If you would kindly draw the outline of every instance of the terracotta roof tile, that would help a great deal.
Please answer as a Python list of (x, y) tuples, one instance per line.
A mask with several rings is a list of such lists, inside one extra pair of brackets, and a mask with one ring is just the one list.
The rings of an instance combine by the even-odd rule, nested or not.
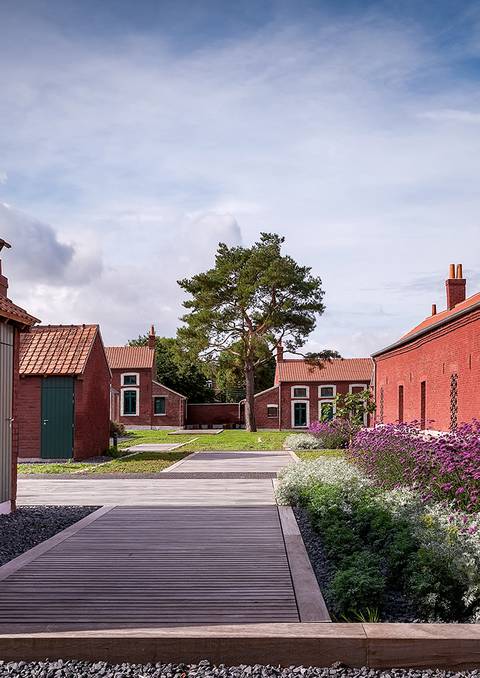
[(82, 325), (60, 326), (42, 326), (36, 327), (21, 336), (20, 355), (20, 374), (25, 376), (32, 375), (56, 375), (71, 376), (83, 374), (91, 350), (98, 331), (98, 325)]
[(40, 321), (26, 312), (25, 310), (15, 304), (6, 297), (0, 296), (0, 317), (6, 318), (24, 325), (31, 326)]
[(335, 382), (339, 381), (358, 382), (370, 382), (372, 377), (373, 361), (369, 358), (348, 358), (344, 359), (336, 359), (331, 362), (326, 362), (323, 368), (308, 365), (304, 360), (292, 359), (287, 359), (278, 363), (276, 367), (275, 383), (284, 382)]
[(147, 346), (123, 346), (119, 347), (105, 347), (108, 363), (111, 369), (126, 369), (135, 368), (137, 369), (152, 368), (154, 364), (155, 352)]

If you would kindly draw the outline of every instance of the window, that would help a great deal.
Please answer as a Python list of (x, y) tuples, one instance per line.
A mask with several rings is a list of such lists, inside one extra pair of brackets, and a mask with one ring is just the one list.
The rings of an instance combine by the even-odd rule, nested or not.
[(126, 374), (121, 374), (122, 380), (121, 379), (122, 386), (134, 386), (138, 385), (139, 381), (139, 375), (136, 373), (130, 373)]
[(320, 386), (319, 389), (319, 397), (322, 398), (332, 398), (336, 396), (336, 386), (334, 385), (327, 385), (325, 386)]
[(399, 385), (398, 388), (398, 419), (399, 423), (403, 423), (404, 419), (404, 389), (403, 385)]
[(292, 420), (294, 428), (306, 428), (309, 424), (309, 411), (308, 402), (292, 402)]
[(154, 399), (154, 414), (157, 415), (165, 415), (166, 413), (166, 398), (163, 396), (155, 396)]
[(420, 421), (421, 429), (426, 429), (426, 381), (421, 381), (420, 408)]
[(122, 392), (122, 416), (134, 416), (138, 415), (137, 407), (138, 405), (138, 389), (134, 389), (128, 390), (127, 389)]
[(274, 404), (269, 404), (271, 405), (267, 405), (267, 417), (270, 418), (277, 418), (278, 416), (278, 405)]
[(320, 419), (322, 422), (329, 421), (333, 420), (335, 416), (335, 412), (336, 410), (334, 401), (320, 401), (319, 405), (319, 409)]
[(292, 398), (308, 398), (309, 396), (309, 388), (305, 386), (293, 386), (291, 392)]

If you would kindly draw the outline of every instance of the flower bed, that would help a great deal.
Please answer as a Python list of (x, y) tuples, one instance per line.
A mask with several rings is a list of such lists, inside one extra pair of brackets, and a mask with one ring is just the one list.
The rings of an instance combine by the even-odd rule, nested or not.
[(480, 422), (476, 421), (463, 425), (455, 432), (439, 435), (430, 435), (420, 430), (413, 424), (380, 425), (372, 429), (364, 429), (357, 433), (350, 448), (350, 456), (377, 486), (387, 489), (403, 486), (409, 487), (419, 492), (424, 501), (449, 501), (453, 507), (471, 513), (480, 511)]
[(318, 461), (298, 463), (281, 471), (277, 494), (278, 503), (290, 503), (306, 512), (321, 547), (328, 571), (328, 582), (322, 581), (324, 594), (331, 613), (338, 619), (358, 620), (427, 621), (480, 622), (480, 538), (475, 517), (453, 509), (446, 503), (426, 502), (420, 493), (405, 488), (387, 489), (380, 487), (355, 464), (342, 459), (324, 458)]

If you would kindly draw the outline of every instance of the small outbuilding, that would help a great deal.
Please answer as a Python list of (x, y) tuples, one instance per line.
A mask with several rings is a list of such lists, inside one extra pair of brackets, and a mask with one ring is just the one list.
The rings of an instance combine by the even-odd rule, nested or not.
[[(15, 508), (17, 477), (18, 431), (18, 394), (20, 334), (29, 330), (38, 320), (7, 298), (8, 282), (7, 278), (3, 275), (0, 260), (0, 513), (7, 513)], [(0, 251), (11, 246), (0, 238)]]
[(110, 420), (110, 390), (111, 376), (101, 335), (99, 325), (38, 326), (22, 337), (20, 349), (19, 413), (19, 457), (23, 459), (70, 459), (79, 460), (103, 454), (109, 448)]

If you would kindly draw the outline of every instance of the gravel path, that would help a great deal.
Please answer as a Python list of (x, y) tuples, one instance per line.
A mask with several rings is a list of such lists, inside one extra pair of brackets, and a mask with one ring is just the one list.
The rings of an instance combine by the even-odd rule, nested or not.
[(20, 508), (11, 514), (0, 515), (0, 566), (23, 553), (34, 546), (44, 541), (87, 515), (97, 508), (85, 506), (32, 506)]
[(122, 664), (112, 665), (101, 662), (93, 663), (77, 661), (65, 661), (59, 660), (33, 663), (15, 662), (8, 663), (0, 661), (0, 678), (11, 677), (30, 678), (199, 678), (354, 678), (361, 676), (368, 678), (480, 678), (480, 670), (453, 672), (434, 670), (406, 670), (394, 669), (386, 671), (373, 670), (368, 668), (353, 669), (345, 668), (317, 668), (291, 667), (283, 669), (275, 666), (253, 665), (240, 665), (235, 667), (213, 666), (207, 661), (202, 661), (195, 665), (179, 664)]

